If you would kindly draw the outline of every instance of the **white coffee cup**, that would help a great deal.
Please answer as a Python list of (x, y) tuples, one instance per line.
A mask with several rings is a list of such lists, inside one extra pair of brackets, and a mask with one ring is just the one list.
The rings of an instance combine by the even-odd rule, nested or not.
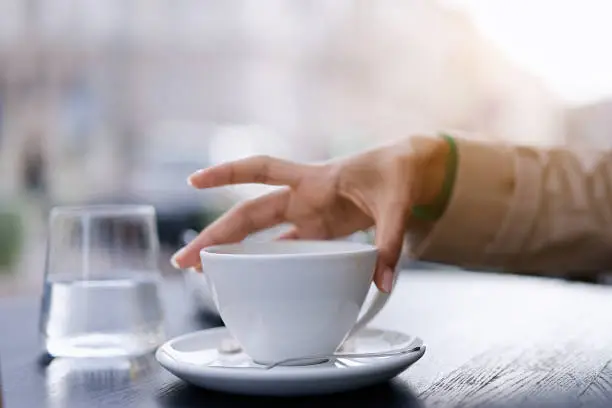
[(373, 245), (342, 241), (303, 241), (284, 240), (268, 242), (246, 242), (205, 248), (200, 252), (202, 267), (216, 306), (226, 326), (250, 357), (258, 363), (266, 364), (286, 359), (328, 354), (332, 354), (350, 334), (367, 325), (386, 303), (389, 295), (378, 291), (363, 315), (359, 316), (372, 282), (377, 258), (377, 249)]

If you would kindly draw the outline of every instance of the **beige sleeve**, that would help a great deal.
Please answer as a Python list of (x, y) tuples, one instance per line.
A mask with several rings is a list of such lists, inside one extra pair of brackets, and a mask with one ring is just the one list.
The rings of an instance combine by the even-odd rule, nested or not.
[(567, 148), (547, 148), (523, 147), (457, 139), (459, 162), (453, 195), (442, 218), (435, 223), (410, 226), (408, 236), (408, 246), (412, 256), (418, 259), (480, 269), (493, 269), (554, 275), (579, 274), (586, 275), (612, 267), (612, 152), (574, 151)]

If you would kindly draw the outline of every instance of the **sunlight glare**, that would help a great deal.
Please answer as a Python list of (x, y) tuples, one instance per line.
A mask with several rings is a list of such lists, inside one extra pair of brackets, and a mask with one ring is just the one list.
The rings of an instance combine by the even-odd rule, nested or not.
[(603, 0), (457, 0), (452, 3), (462, 8), (468, 13), (479, 30), (489, 39), (511, 60), (521, 67), (542, 78), (551, 89), (567, 102), (571, 104), (587, 103), (612, 96), (612, 53), (608, 44), (612, 38), (612, 25), (609, 21), (612, 14), (612, 1)]

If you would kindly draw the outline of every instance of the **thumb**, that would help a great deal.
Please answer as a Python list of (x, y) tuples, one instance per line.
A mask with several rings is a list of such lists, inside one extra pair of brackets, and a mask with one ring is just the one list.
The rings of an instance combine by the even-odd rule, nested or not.
[(378, 257), (374, 277), (374, 281), (377, 286), (382, 292), (389, 293), (392, 288), (394, 280), (394, 273), (401, 253), (405, 231), (405, 224), (407, 217), (407, 212), (406, 205), (393, 204), (385, 206), (376, 221), (375, 244), (378, 250)]

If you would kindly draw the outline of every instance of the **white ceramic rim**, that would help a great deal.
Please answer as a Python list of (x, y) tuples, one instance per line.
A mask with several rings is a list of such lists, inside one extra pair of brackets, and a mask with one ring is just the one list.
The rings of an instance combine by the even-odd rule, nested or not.
[[(349, 241), (306, 240), (278, 240), (261, 242), (257, 241), (252, 241), (230, 244), (216, 245), (203, 248), (200, 252), (201, 258), (232, 259), (262, 258), (285, 259), (289, 259), (336, 258), (354, 255), (377, 254), (379, 250), (373, 245)], [(302, 245), (322, 245), (330, 247), (330, 251), (313, 252), (275, 253), (266, 252), (258, 253), (232, 253), (214, 252), (216, 251), (233, 248), (259, 247), (291, 245)], [(333, 250), (335, 246), (338, 250)]]

